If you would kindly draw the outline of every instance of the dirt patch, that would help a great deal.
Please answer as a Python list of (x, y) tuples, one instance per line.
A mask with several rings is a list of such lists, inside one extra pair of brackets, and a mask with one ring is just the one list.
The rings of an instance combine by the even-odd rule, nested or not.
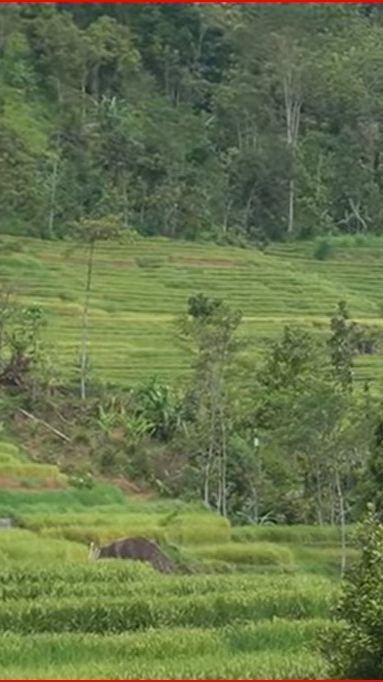
[(33, 484), (25, 480), (21, 480), (16, 477), (8, 476), (0, 476), (0, 488), (4, 489), (21, 490), (28, 490), (32, 491), (36, 490), (44, 490), (63, 489), (66, 487), (64, 484), (60, 484), (57, 480), (48, 479), (41, 481), (34, 482)]
[(145, 497), (140, 488), (136, 484), (131, 481), (121, 477), (117, 478), (113, 478), (105, 479), (110, 483), (111, 483), (122, 490), (125, 493), (133, 494), (140, 497)]

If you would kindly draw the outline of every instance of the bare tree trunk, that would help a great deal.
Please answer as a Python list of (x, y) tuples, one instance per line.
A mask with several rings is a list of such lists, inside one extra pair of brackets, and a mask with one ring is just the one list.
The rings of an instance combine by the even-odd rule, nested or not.
[(56, 198), (57, 182), (58, 174), (59, 158), (57, 154), (54, 160), (51, 185), (50, 202), (49, 214), (48, 219), (48, 232), (50, 239), (54, 239), (54, 223), (56, 202)]
[(346, 548), (346, 530), (345, 515), (344, 498), (338, 470), (335, 475), (335, 484), (338, 498), (339, 508), (339, 520), (340, 524), (341, 544), (341, 577), (343, 577), (345, 572), (346, 566)]
[(85, 66), (81, 77), (81, 129), (83, 129), (85, 123), (86, 117), (86, 86), (87, 72)]
[(211, 415), (211, 420), (209, 438), (209, 447), (204, 472), (204, 502), (205, 506), (210, 507), (210, 478), (211, 466), (213, 461), (214, 453), (214, 415)]
[(289, 197), (288, 220), (288, 226), (287, 230), (289, 234), (292, 234), (294, 229), (294, 180), (292, 177), (289, 182)]
[(322, 490), (320, 472), (320, 468), (317, 464), (316, 473), (316, 477), (317, 499), (317, 516), (319, 525), (323, 525), (323, 519), (322, 508), (323, 504), (322, 499)]
[(224, 213), (223, 218), (222, 229), (222, 233), (225, 234), (227, 233), (229, 219), (232, 203), (230, 199), (229, 201), (225, 202)]
[(259, 507), (258, 494), (257, 485), (253, 484), (251, 487), (253, 506), (254, 514), (253, 512), (251, 520), (256, 524), (258, 524), (259, 520)]
[(90, 298), (94, 251), (95, 247), (95, 240), (90, 241), (89, 249), (86, 288), (85, 289), (85, 295), (82, 319), (82, 332), (80, 358), (80, 381), (81, 399), (86, 400), (86, 383), (87, 375), (88, 353), (88, 322)]
[(221, 505), (220, 512), (225, 518), (227, 515), (227, 508), (226, 485), (226, 477), (227, 459), (226, 436), (226, 427), (224, 410), (222, 404), (220, 409), (221, 431), (221, 444), (220, 467), (220, 477), (221, 499)]
[(294, 227), (294, 212), (295, 190), (294, 176), (295, 166), (295, 153), (298, 141), (302, 100), (300, 92), (300, 75), (295, 73), (293, 62), (288, 66), (283, 78), (283, 86), (285, 105), (286, 127), (286, 144), (291, 156), (291, 163), (289, 187), (288, 225), (287, 230), (288, 234), (292, 234)]
[(129, 224), (129, 210), (128, 199), (127, 186), (126, 179), (124, 176), (123, 181), (123, 224), (124, 228), (128, 228)]
[(254, 187), (251, 191), (250, 195), (246, 203), (244, 219), (244, 226), (247, 233), (249, 218), (250, 212), (254, 197)]

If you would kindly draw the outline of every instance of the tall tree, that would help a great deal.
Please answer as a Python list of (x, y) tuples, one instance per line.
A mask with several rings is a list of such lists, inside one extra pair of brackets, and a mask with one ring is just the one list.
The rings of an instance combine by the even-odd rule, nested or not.
[(203, 479), (203, 497), (205, 504), (209, 506), (211, 502), (211, 477), (215, 466), (217, 470), (217, 483), (216, 506), (218, 512), (225, 516), (227, 515), (227, 435), (230, 418), (227, 385), (227, 372), (239, 348), (235, 333), (241, 321), (241, 313), (230, 309), (221, 299), (210, 299), (201, 294), (190, 298), (188, 302), (188, 315), (180, 321), (179, 327), (182, 338), (190, 344), (195, 353), (194, 374), (192, 388), (197, 407), (197, 420), (200, 430), (204, 452)]
[(82, 314), (82, 326), (80, 356), (80, 389), (81, 399), (85, 400), (86, 396), (88, 365), (89, 360), (88, 351), (89, 316), (90, 302), (93, 275), (95, 250), (97, 242), (109, 240), (117, 238), (120, 232), (120, 223), (115, 217), (110, 216), (97, 219), (84, 219), (78, 224), (76, 232), (80, 242), (86, 245), (88, 252), (86, 275), (86, 280), (84, 290), (84, 302)]

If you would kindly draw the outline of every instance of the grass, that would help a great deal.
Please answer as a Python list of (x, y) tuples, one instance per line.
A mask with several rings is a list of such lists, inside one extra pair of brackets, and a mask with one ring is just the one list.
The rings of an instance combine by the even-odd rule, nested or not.
[[(328, 317), (340, 299), (346, 299), (353, 317), (383, 330), (382, 297), (383, 272), (380, 265), (383, 254), (383, 239), (347, 240), (331, 239), (331, 254), (327, 260), (318, 260), (313, 256), (314, 242), (275, 245), (264, 252), (258, 250), (169, 241), (162, 239), (141, 239), (129, 244), (101, 244), (97, 246), (91, 307), (90, 342), (94, 375), (103, 381), (127, 384), (156, 375), (167, 380), (186, 376), (190, 360), (174, 339), (173, 321), (185, 308), (187, 296), (200, 291), (222, 297), (242, 310), (244, 317), (241, 333), (249, 339), (248, 355), (256, 358), (288, 322), (300, 324), (317, 334), (323, 334), (328, 324)], [(2, 237), (2, 249), (9, 247), (0, 257), (0, 280), (13, 282), (22, 302), (41, 304), (49, 316), (48, 339), (54, 343), (65, 372), (78, 357), (86, 257), (83, 248), (66, 243), (42, 242), (38, 240)], [(358, 358), (358, 376), (364, 379), (383, 378), (382, 354)], [(19, 248), (16, 252), (8, 249), (13, 243)]]
[[(338, 528), (334, 526), (318, 526), (298, 525), (251, 525), (234, 527), (231, 533), (232, 539), (236, 542), (247, 542), (251, 541), (268, 542), (276, 542), (291, 543), (300, 545), (331, 546), (340, 542), (340, 532)], [(348, 535), (352, 536), (353, 532), (353, 528), (349, 525), (348, 530)]]
[(276, 566), (288, 570), (292, 570), (293, 566), (293, 554), (289, 548), (270, 543), (245, 543), (241, 544), (233, 543), (210, 544), (205, 547), (195, 549), (194, 553), (197, 558), (201, 558), (222, 561), (229, 563), (240, 564), (264, 566)]
[(5, 569), (0, 570), (0, 679), (63, 679), (99, 678), (108, 679), (146, 678), (179, 679), (217, 678), (246, 679), (321, 679), (324, 664), (316, 649), (317, 636), (328, 624), (328, 607), (337, 590), (330, 580), (323, 578), (257, 575), (253, 574), (224, 576), (160, 576), (147, 566), (114, 561), (91, 564), (74, 562), (66, 565)]
[(49, 542), (44, 541), (31, 531), (15, 529), (10, 530), (1, 530), (0, 555), (0, 562), (3, 567), (24, 564), (62, 563), (63, 562), (85, 560), (87, 555), (86, 550), (83, 545), (65, 540), (55, 539), (50, 539)]
[(206, 628), (169, 628), (148, 633), (123, 634), (110, 636), (67, 634), (58, 636), (53, 634), (24, 637), (10, 633), (0, 637), (0, 672), (2, 679), (19, 679), (48, 677), (53, 680), (61, 676), (67, 679), (95, 678), (126, 679), (204, 679), (257, 679), (319, 679), (323, 666), (319, 655), (309, 654), (305, 648), (312, 643), (323, 625), (321, 620), (315, 619), (298, 624), (282, 620), (272, 624), (264, 623), (237, 626), (234, 633), (231, 626), (217, 630)]
[(5, 488), (0, 488), (0, 515), (10, 514), (16, 516), (38, 513), (49, 514), (55, 511), (64, 513), (69, 509), (73, 511), (80, 511), (96, 505), (100, 507), (118, 505), (122, 505), (124, 501), (124, 495), (118, 488), (109, 484), (99, 484), (90, 489), (84, 489), (68, 488), (60, 490), (13, 490)]
[[(226, 679), (323, 679), (326, 671), (316, 643), (322, 630), (330, 626), (329, 613), (337, 594), (340, 559), (337, 532), (331, 528), (273, 526), (232, 528), (224, 519), (203, 509), (196, 503), (126, 497), (115, 486), (98, 483), (92, 490), (70, 488), (40, 491), (0, 490), (0, 499), (25, 527), (0, 530), (0, 679)], [(89, 562), (87, 543), (91, 538), (103, 541), (120, 536), (149, 533), (196, 568), (195, 575), (160, 575), (148, 564), (115, 560)], [(18, 454), (14, 449), (3, 447), (2, 454), (15, 458)]]

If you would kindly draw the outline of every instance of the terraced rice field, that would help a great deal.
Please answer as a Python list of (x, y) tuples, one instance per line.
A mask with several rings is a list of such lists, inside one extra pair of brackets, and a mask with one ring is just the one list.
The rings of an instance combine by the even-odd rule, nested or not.
[[(299, 526), (252, 526), (232, 527), (227, 520), (195, 503), (128, 496), (111, 484), (98, 483), (91, 489), (76, 489), (60, 478), (58, 487), (43, 487), (54, 471), (32, 461), (13, 444), (0, 441), (0, 468), (13, 466), (14, 486), (0, 486), (0, 516), (10, 516), (16, 525), (9, 529), (0, 528), (0, 679), (8, 679), (300, 679), (326, 679), (325, 664), (316, 642), (324, 629), (336, 627), (330, 617), (330, 607), (338, 593), (340, 561), (339, 532), (335, 527)], [(169, 576), (157, 572), (146, 563), (112, 560), (88, 561), (88, 541), (104, 542), (126, 536), (145, 536), (156, 540), (173, 561), (174, 571)], [(23, 479), (33, 466), (34, 485), (26, 489)], [(357, 553), (350, 542), (349, 561)]]
[[(274, 557), (270, 553), (256, 566), (262, 544), (246, 545), (247, 555), (253, 555), (256, 564), (233, 568), (226, 562), (224, 572), (206, 562), (195, 575), (161, 575), (145, 564), (108, 560), (88, 563), (86, 547), (83, 543), (48, 537), (41, 526), (39, 533), (15, 529), (0, 533), (0, 675), (1, 679), (259, 679), (321, 679), (326, 677), (325, 665), (317, 645), (318, 637), (326, 629), (335, 627), (329, 618), (330, 606), (337, 594), (338, 584), (334, 577), (304, 571), (304, 565), (289, 568), (284, 562), (286, 549), (274, 543)], [(195, 517), (193, 554), (205, 545), (198, 542), (198, 530), (202, 528)], [(232, 547), (233, 543), (221, 541), (216, 548)], [(216, 537), (214, 520), (210, 521), (211, 538)], [(319, 551), (326, 553), (326, 548), (318, 546)], [(76, 523), (82, 523), (79, 512)], [(100, 516), (100, 509), (92, 511)]]
[[(91, 362), (94, 374), (105, 381), (128, 383), (156, 375), (166, 380), (185, 376), (190, 360), (175, 338), (174, 319), (184, 310), (188, 296), (200, 292), (221, 297), (242, 310), (244, 317), (241, 332), (248, 340), (246, 353), (251, 357), (259, 356), (269, 341), (288, 323), (300, 324), (317, 333), (325, 333), (329, 317), (340, 298), (346, 300), (353, 318), (383, 328), (383, 240), (343, 242), (335, 240), (331, 257), (322, 263), (313, 257), (314, 244), (308, 242), (273, 246), (264, 251), (169, 241), (162, 239), (140, 239), (119, 244), (99, 244), (96, 251), (91, 308), (90, 331)], [(13, 282), (23, 303), (44, 305), (49, 314), (48, 339), (53, 342), (58, 355), (68, 372), (78, 357), (83, 293), (86, 270), (86, 251), (79, 245), (0, 237), (0, 281)], [(379, 355), (361, 357), (358, 361), (358, 375), (365, 380), (383, 377), (383, 356)]]
[(152, 678), (173, 679), (225, 678), (250, 679), (321, 679), (324, 663), (316, 649), (315, 640), (326, 625), (329, 603), (335, 592), (334, 587), (326, 579), (309, 580), (280, 576), (272, 580), (267, 576), (169, 576), (157, 575), (149, 568), (116, 561), (105, 561), (96, 566), (71, 566), (34, 570), (18, 569), (0, 573), (0, 674), (2, 679), (54, 678), (79, 679), (83, 678), (138, 679)]

